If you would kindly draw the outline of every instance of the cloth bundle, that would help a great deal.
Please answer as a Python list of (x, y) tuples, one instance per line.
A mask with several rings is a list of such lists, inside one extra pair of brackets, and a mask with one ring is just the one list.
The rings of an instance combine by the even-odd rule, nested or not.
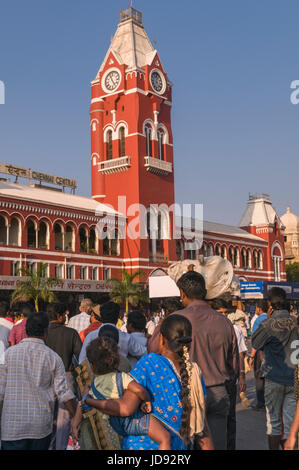
[(183, 274), (191, 270), (199, 273), (205, 278), (207, 293), (206, 299), (209, 300), (217, 298), (227, 292), (234, 296), (240, 296), (240, 283), (238, 277), (234, 275), (232, 264), (227, 260), (219, 256), (205, 257), (201, 256), (198, 260), (186, 260), (173, 263), (168, 269), (168, 274), (176, 283)]

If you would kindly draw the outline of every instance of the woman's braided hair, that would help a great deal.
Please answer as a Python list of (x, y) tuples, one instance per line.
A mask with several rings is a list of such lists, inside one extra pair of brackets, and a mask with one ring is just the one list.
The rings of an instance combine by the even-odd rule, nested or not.
[(189, 446), (191, 442), (190, 439), (190, 415), (191, 411), (190, 392), (191, 368), (192, 368), (189, 357), (189, 348), (192, 341), (192, 326), (189, 320), (183, 316), (178, 314), (172, 314), (163, 321), (160, 331), (162, 335), (167, 341), (169, 349), (177, 355), (180, 371), (181, 384), (182, 388), (180, 398), (183, 410), (181, 420), (180, 434), (185, 444)]

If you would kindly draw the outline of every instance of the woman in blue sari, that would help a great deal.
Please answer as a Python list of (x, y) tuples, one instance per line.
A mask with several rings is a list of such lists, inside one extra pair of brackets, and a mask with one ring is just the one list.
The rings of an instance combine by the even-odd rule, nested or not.
[[(190, 401), (192, 367), (189, 361), (188, 348), (192, 340), (192, 326), (189, 320), (180, 315), (172, 315), (164, 320), (161, 326), (159, 341), (160, 355), (153, 353), (144, 356), (135, 366), (131, 372), (132, 378), (147, 390), (151, 396), (152, 412), (153, 416), (161, 422), (171, 435), (171, 450), (185, 450), (191, 445), (190, 431), (191, 399)], [(115, 416), (130, 416), (140, 404), (137, 398), (132, 394), (131, 398), (100, 401), (92, 400), (89, 404), (103, 412)], [(122, 438), (122, 450), (158, 450), (158, 444), (146, 435), (142, 436), (133, 435)], [(199, 440), (202, 449), (211, 450), (213, 446), (205, 419), (203, 418)], [(199, 380), (199, 389), (204, 388), (204, 384)], [(192, 429), (197, 428), (192, 420)]]

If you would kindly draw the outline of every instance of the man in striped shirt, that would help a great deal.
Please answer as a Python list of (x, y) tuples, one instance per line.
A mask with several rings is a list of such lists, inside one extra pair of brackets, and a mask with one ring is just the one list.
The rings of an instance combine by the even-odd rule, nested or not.
[(76, 413), (74, 395), (69, 387), (64, 366), (61, 358), (53, 351), (45, 345), (46, 334), (49, 323), (47, 315), (43, 313), (33, 313), (26, 321), (26, 331), (28, 338), (23, 339), (19, 344), (10, 348), (5, 352), (4, 359), (0, 365), (0, 402), (1, 424), (1, 446), (3, 450), (47, 450), (50, 444), (53, 424), (55, 397), (66, 406), (72, 416)]
[(79, 308), (80, 314), (76, 315), (69, 320), (68, 327), (70, 327), (76, 330), (79, 334), (84, 330), (89, 327), (90, 323), (90, 316), (92, 312), (92, 301), (89, 299), (82, 299), (81, 303)]

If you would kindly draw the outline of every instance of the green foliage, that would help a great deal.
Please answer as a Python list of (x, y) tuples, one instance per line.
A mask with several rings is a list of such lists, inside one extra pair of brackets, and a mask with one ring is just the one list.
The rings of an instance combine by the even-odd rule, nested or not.
[(110, 293), (110, 298), (115, 302), (124, 307), (128, 311), (130, 305), (133, 307), (137, 307), (141, 304), (147, 304), (150, 302), (146, 291), (143, 286), (136, 282), (134, 282), (137, 277), (143, 277), (144, 275), (143, 271), (138, 271), (131, 275), (125, 270), (121, 270), (121, 279), (112, 278), (108, 281), (112, 289)]
[(18, 286), (11, 296), (12, 302), (25, 301), (34, 300), (35, 308), (38, 313), (39, 309), (39, 301), (49, 302), (53, 302), (57, 299), (51, 289), (60, 283), (59, 279), (53, 278), (46, 278), (47, 266), (49, 265), (42, 263), (40, 263), (37, 268), (36, 272), (34, 272), (30, 269), (26, 267), (21, 268), (19, 272), (24, 278), (23, 280), (19, 281)]
[(298, 282), (299, 284), (299, 263), (297, 262), (294, 263), (286, 265), (287, 281), (288, 282)]

